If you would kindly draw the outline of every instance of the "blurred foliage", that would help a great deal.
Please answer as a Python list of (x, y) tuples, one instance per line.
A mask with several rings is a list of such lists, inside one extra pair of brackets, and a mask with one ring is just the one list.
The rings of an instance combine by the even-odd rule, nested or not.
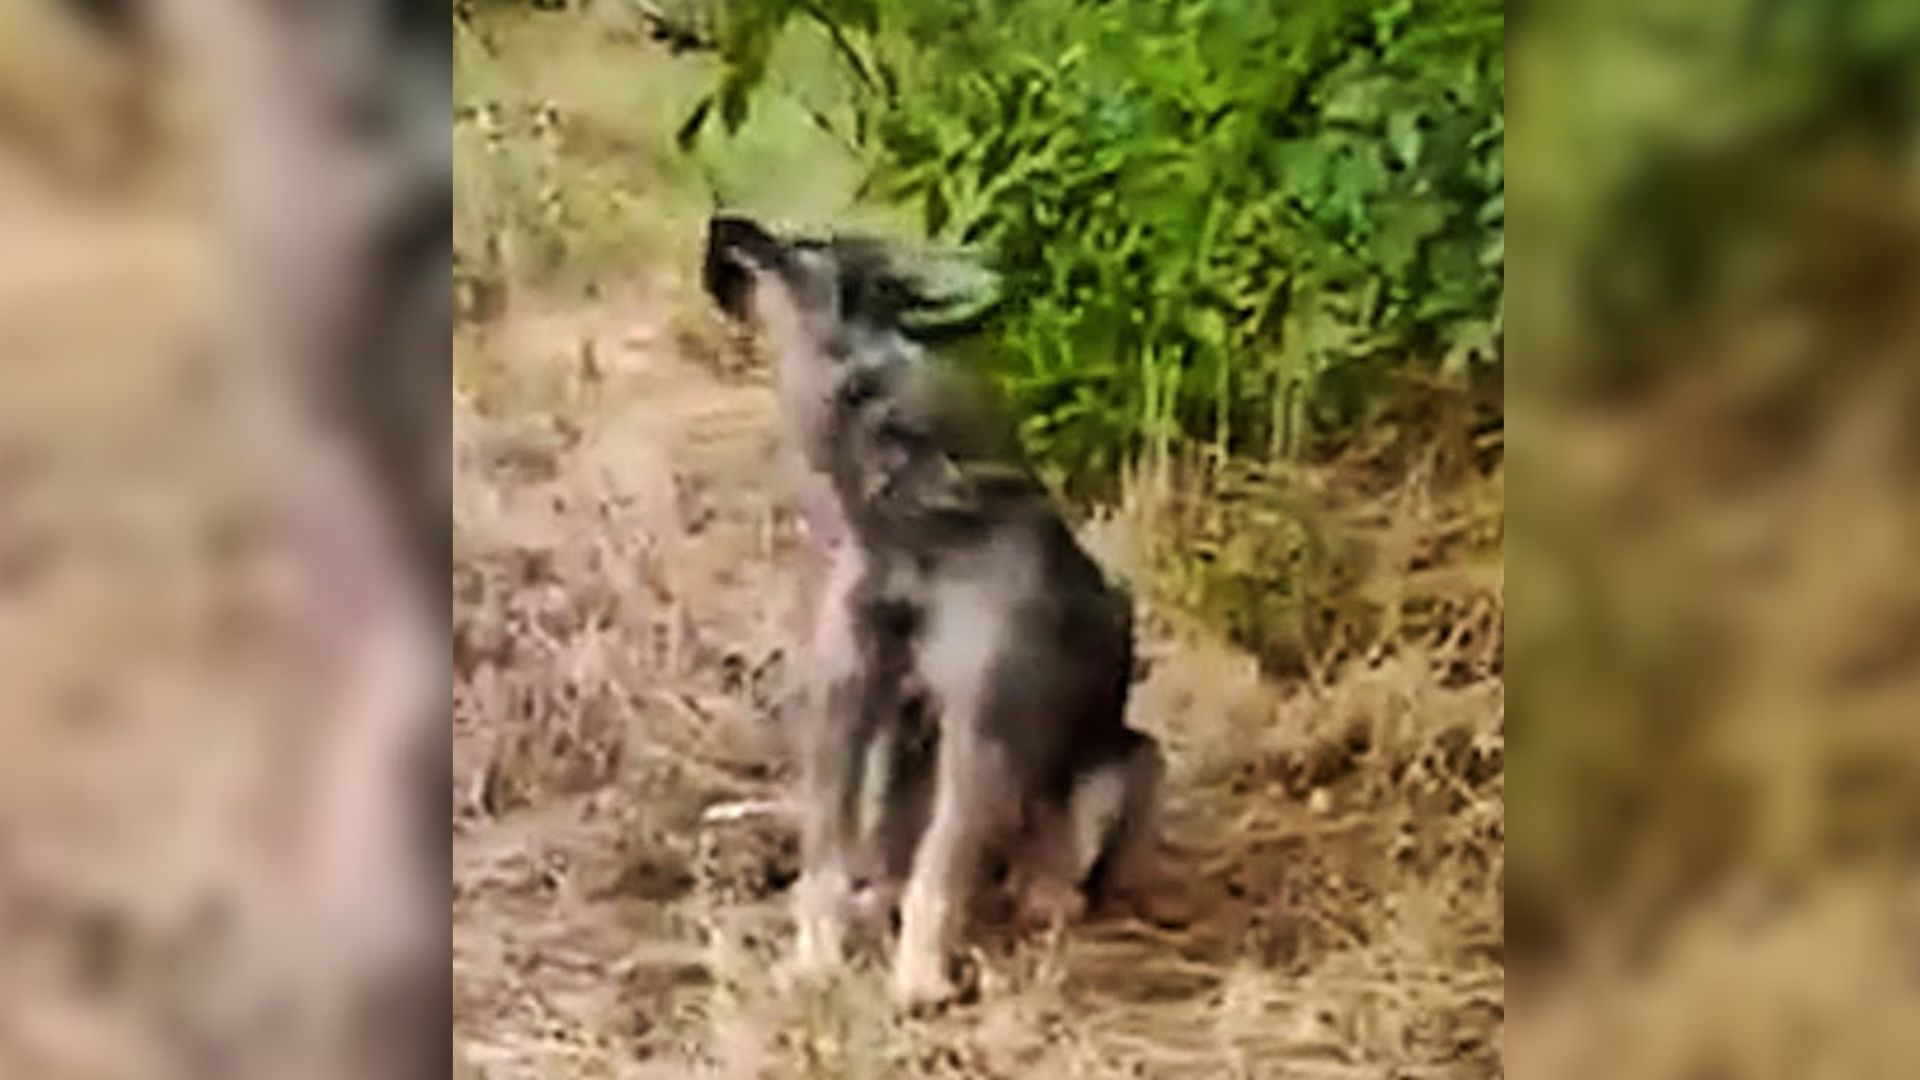
[(1502, 456), (1503, 86), (1499, 9), (1485, 3), (1250, 5), (1223, 3), (785, 3), (762, 0), (628, 0), (553, 6), (495, 0), (470, 6), (457, 39), (457, 278), (466, 312), (481, 318), (521, 284), (539, 287), (649, 264), (699, 231), (681, 212), (704, 200), (783, 222), (918, 233), (982, 257), (996, 272), (1004, 300), (974, 352), (1000, 376), (1024, 422), (1027, 445), (1064, 493), (1109, 504), (1128, 487), (1152, 503), (1145, 584), (1260, 656), (1271, 672), (1300, 675), (1371, 655), (1399, 632), (1399, 608), (1424, 598), (1359, 594), (1398, 564), (1368, 555), (1383, 533), (1332, 514), (1291, 464), (1335, 460), (1345, 492), (1368, 504), (1409, 481), (1473, 502), (1480, 548), (1498, 548), (1498, 506), (1478, 496)]
[(1845, 280), (1891, 238), (1881, 227), (1887, 194), (1861, 188), (1861, 174), (1893, 177), (1909, 169), (1920, 105), (1920, 7), (1900, 0), (1731, 0), (1708, 4), (1566, 2), (1532, 6), (1517, 27), (1508, 63), (1524, 87), (1515, 108), (1530, 124), (1508, 147), (1524, 201), (1516, 229), (1526, 271), (1515, 293), (1531, 351), (1539, 356), (1518, 377), (1555, 391), (1602, 392), (1661, 375), (1664, 364), (1726, 351), (1648, 348), (1712, 317), (1735, 318), (1785, 302), (1803, 309), (1859, 282)]
[[(1912, 582), (1920, 520), (1912, 500), (1919, 463), (1910, 435), (1920, 402), (1912, 299), (1920, 280), (1920, 7), (1910, 3), (1730, 0), (1711, 4), (1569, 2), (1530, 6), (1517, 16), (1507, 55), (1516, 86), (1508, 155), (1516, 181), (1514, 322), (1513, 425), (1520, 437), (1506, 566), (1515, 580), (1512, 697), (1513, 865), (1507, 888), (1510, 929), (1527, 955), (1597, 925), (1636, 936), (1668, 924), (1677, 906), (1745, 873), (1776, 885), (1803, 886), (1842, 853), (1910, 851), (1920, 828), (1920, 801), (1888, 793), (1915, 789), (1920, 656), (1896, 629), (1920, 617)], [(1876, 656), (1871, 681), (1846, 675), (1862, 655)]]
[(871, 162), (865, 194), (914, 207), (930, 237), (980, 248), (1010, 286), (999, 337), (1004, 379), (1025, 416), (1033, 450), (1076, 482), (1110, 479), (1143, 451), (1190, 443), (1253, 459), (1320, 456), (1344, 447), (1410, 384), (1497, 371), (1501, 335), (1504, 215), (1502, 9), (1486, 0), (1403, 0), (1383, 5), (1337, 0), (1285, 4), (1211, 0), (944, 0), (888, 7), (868, 0), (732, 0), (661, 14), (683, 39), (709, 42), (723, 59), (716, 88), (690, 110), (679, 136), (689, 146), (714, 122), (737, 130), (767, 85), (780, 84), (781, 31), (795, 20), (824, 36), (841, 72), (838, 95), (811, 94), (812, 115)]

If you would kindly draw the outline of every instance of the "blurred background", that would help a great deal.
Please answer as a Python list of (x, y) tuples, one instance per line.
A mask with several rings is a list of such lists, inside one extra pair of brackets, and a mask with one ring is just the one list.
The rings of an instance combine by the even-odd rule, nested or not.
[(1911, 4), (1788, 3), (1527, 4), (1509, 12), (1509, 167), (1514, 178), (1511, 405), (1515, 472), (1506, 560), (1512, 583), (1515, 721), (1510, 756), (1508, 1067), (1518, 1076), (1890, 1077), (1911, 1071), (1920, 988), (1920, 555), (1916, 493), (1920, 271), (1920, 15)]
[(447, 32), (437, 15), (379, 2), (283, 6), (126, 0), (12, 0), (0, 8), (0, 1075), (27, 1077), (373, 1076), (446, 1072), (445, 821), (446, 342), (451, 322)]

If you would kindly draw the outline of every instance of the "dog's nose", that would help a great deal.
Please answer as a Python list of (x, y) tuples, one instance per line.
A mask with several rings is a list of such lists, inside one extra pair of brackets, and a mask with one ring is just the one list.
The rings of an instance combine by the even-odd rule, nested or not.
[(750, 267), (770, 267), (778, 264), (779, 244), (765, 229), (749, 219), (734, 215), (716, 215), (709, 219), (707, 241), (702, 275), (706, 289), (724, 312), (735, 319), (745, 319), (747, 298), (751, 286)]

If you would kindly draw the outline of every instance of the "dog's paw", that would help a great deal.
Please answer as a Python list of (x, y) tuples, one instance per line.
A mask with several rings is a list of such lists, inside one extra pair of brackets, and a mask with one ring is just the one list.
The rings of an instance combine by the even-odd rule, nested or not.
[(896, 958), (892, 983), (892, 998), (896, 1008), (909, 1013), (920, 1013), (934, 1010), (955, 1000), (959, 995), (959, 987), (948, 975), (944, 959), (937, 955), (903, 949)]
[(785, 981), (790, 984), (810, 984), (827, 980), (843, 967), (845, 960), (844, 925), (836, 914), (817, 913), (801, 917), (799, 921), (794, 951), (784, 970)]
[(1015, 914), (1016, 924), (1023, 929), (1055, 929), (1080, 921), (1087, 913), (1088, 901), (1084, 892), (1069, 882), (1047, 877), (1034, 877), (1017, 883)]

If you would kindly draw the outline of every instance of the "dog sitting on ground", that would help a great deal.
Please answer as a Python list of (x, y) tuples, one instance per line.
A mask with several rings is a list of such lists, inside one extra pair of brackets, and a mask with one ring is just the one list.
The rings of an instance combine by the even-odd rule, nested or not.
[(1011, 425), (977, 381), (941, 362), (928, 343), (954, 326), (928, 318), (941, 298), (884, 244), (863, 238), (782, 239), (743, 217), (718, 217), (710, 224), (704, 284), (724, 313), (758, 326), (774, 345), (779, 406), (806, 522), (832, 567), (811, 629), (808, 704), (797, 735), (803, 791), (802, 872), (796, 891), (799, 962), (814, 970), (839, 962), (852, 900), (862, 888), (883, 897), (904, 883), (893, 977), (894, 997), (905, 1006), (936, 1004), (954, 996), (948, 957), (980, 881), (994, 860), (1010, 861), (1029, 878), (1028, 896), (1050, 896), (1070, 913), (1084, 894), (1125, 878), (1146, 847), (1163, 764), (1155, 741), (1123, 723), (1133, 668), (1132, 604), (1079, 546), (1050, 495), (1026, 464)]

